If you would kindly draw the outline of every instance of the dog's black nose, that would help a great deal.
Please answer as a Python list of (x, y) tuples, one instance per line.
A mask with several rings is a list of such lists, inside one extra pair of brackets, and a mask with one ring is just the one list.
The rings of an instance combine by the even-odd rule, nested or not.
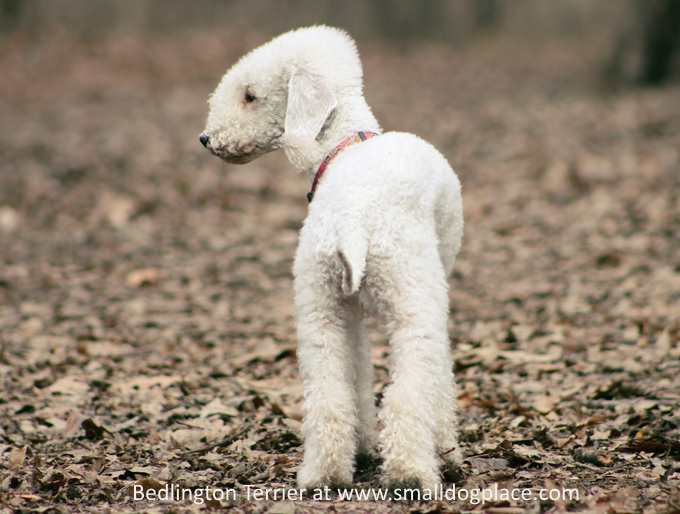
[(209, 137), (207, 134), (203, 133), (199, 136), (199, 140), (204, 147), (208, 147), (207, 146), (209, 142)]

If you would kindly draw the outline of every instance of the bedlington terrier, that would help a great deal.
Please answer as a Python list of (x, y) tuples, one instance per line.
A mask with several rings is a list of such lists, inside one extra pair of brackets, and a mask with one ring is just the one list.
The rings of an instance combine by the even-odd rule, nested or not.
[[(441, 482), (439, 467), (443, 459), (455, 462), (460, 457), (456, 434), (455, 388), (447, 327), (449, 275), (462, 242), (463, 220), (460, 182), (447, 161), (434, 147), (411, 133), (383, 132), (363, 96), (363, 71), (354, 41), (343, 31), (321, 25), (287, 32), (250, 52), (229, 69), (210, 98), (207, 125), (199, 140), (215, 155), (230, 163), (243, 163), (282, 147), (294, 167), (307, 172), (311, 185), (309, 211), (300, 234), (294, 267), (299, 362), (304, 388), (304, 458), (297, 478), (301, 489), (352, 483), (357, 454), (372, 454), (378, 446), (383, 460), (382, 469), (386, 485), (413, 484), (432, 489)], [(391, 348), (391, 383), (384, 393), (379, 420), (382, 429), (377, 437), (371, 354), (362, 326), (363, 312), (374, 313), (385, 325)]]

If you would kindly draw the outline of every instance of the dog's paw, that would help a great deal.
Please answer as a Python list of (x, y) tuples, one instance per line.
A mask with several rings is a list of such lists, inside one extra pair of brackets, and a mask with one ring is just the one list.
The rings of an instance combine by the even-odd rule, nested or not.
[(346, 467), (334, 466), (324, 466), (323, 469), (304, 463), (298, 471), (297, 480), (298, 487), (310, 490), (327, 487), (331, 489), (348, 487), (352, 484), (353, 472), (353, 468), (346, 469)]
[(438, 474), (428, 471), (419, 470), (415, 470), (385, 471), (382, 481), (385, 486), (391, 490), (400, 489), (417, 489), (422, 490), (427, 489), (433, 493), (441, 484), (441, 479)]

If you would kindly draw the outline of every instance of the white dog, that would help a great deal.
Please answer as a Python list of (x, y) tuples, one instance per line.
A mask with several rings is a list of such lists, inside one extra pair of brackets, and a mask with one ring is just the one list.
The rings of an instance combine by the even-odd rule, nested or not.
[[(439, 466), (442, 458), (457, 460), (455, 389), (447, 328), (449, 275), (460, 247), (463, 229), (462, 204), (459, 181), (444, 157), (435, 148), (412, 134), (394, 132), (383, 134), (363, 95), (362, 66), (353, 40), (341, 30), (318, 25), (286, 33), (247, 54), (227, 72), (211, 97), (207, 127), (199, 139), (212, 153), (231, 163), (244, 163), (272, 150), (283, 148), (294, 166), (308, 173), (311, 184), (309, 213), (302, 228), (294, 267), (300, 367), (304, 385), (304, 459), (298, 474), (298, 486), (308, 488), (352, 483), (356, 453), (371, 453), (379, 444), (385, 481), (391, 485), (407, 483), (434, 489), (440, 482)], [(391, 385), (386, 389), (380, 416), (381, 432), (377, 441), (370, 349), (362, 331), (362, 312), (367, 309), (378, 314), (388, 331), (391, 348)]]

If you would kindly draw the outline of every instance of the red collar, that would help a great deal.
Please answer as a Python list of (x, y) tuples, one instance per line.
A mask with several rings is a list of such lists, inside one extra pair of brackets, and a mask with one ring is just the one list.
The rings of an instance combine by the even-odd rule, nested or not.
[(309, 204), (313, 200), (314, 194), (323, 175), (331, 161), (344, 149), (353, 144), (358, 143), (379, 135), (380, 134), (368, 131), (360, 131), (343, 138), (340, 142), (323, 160), (315, 174), (310, 192), (307, 193), (307, 197)]

